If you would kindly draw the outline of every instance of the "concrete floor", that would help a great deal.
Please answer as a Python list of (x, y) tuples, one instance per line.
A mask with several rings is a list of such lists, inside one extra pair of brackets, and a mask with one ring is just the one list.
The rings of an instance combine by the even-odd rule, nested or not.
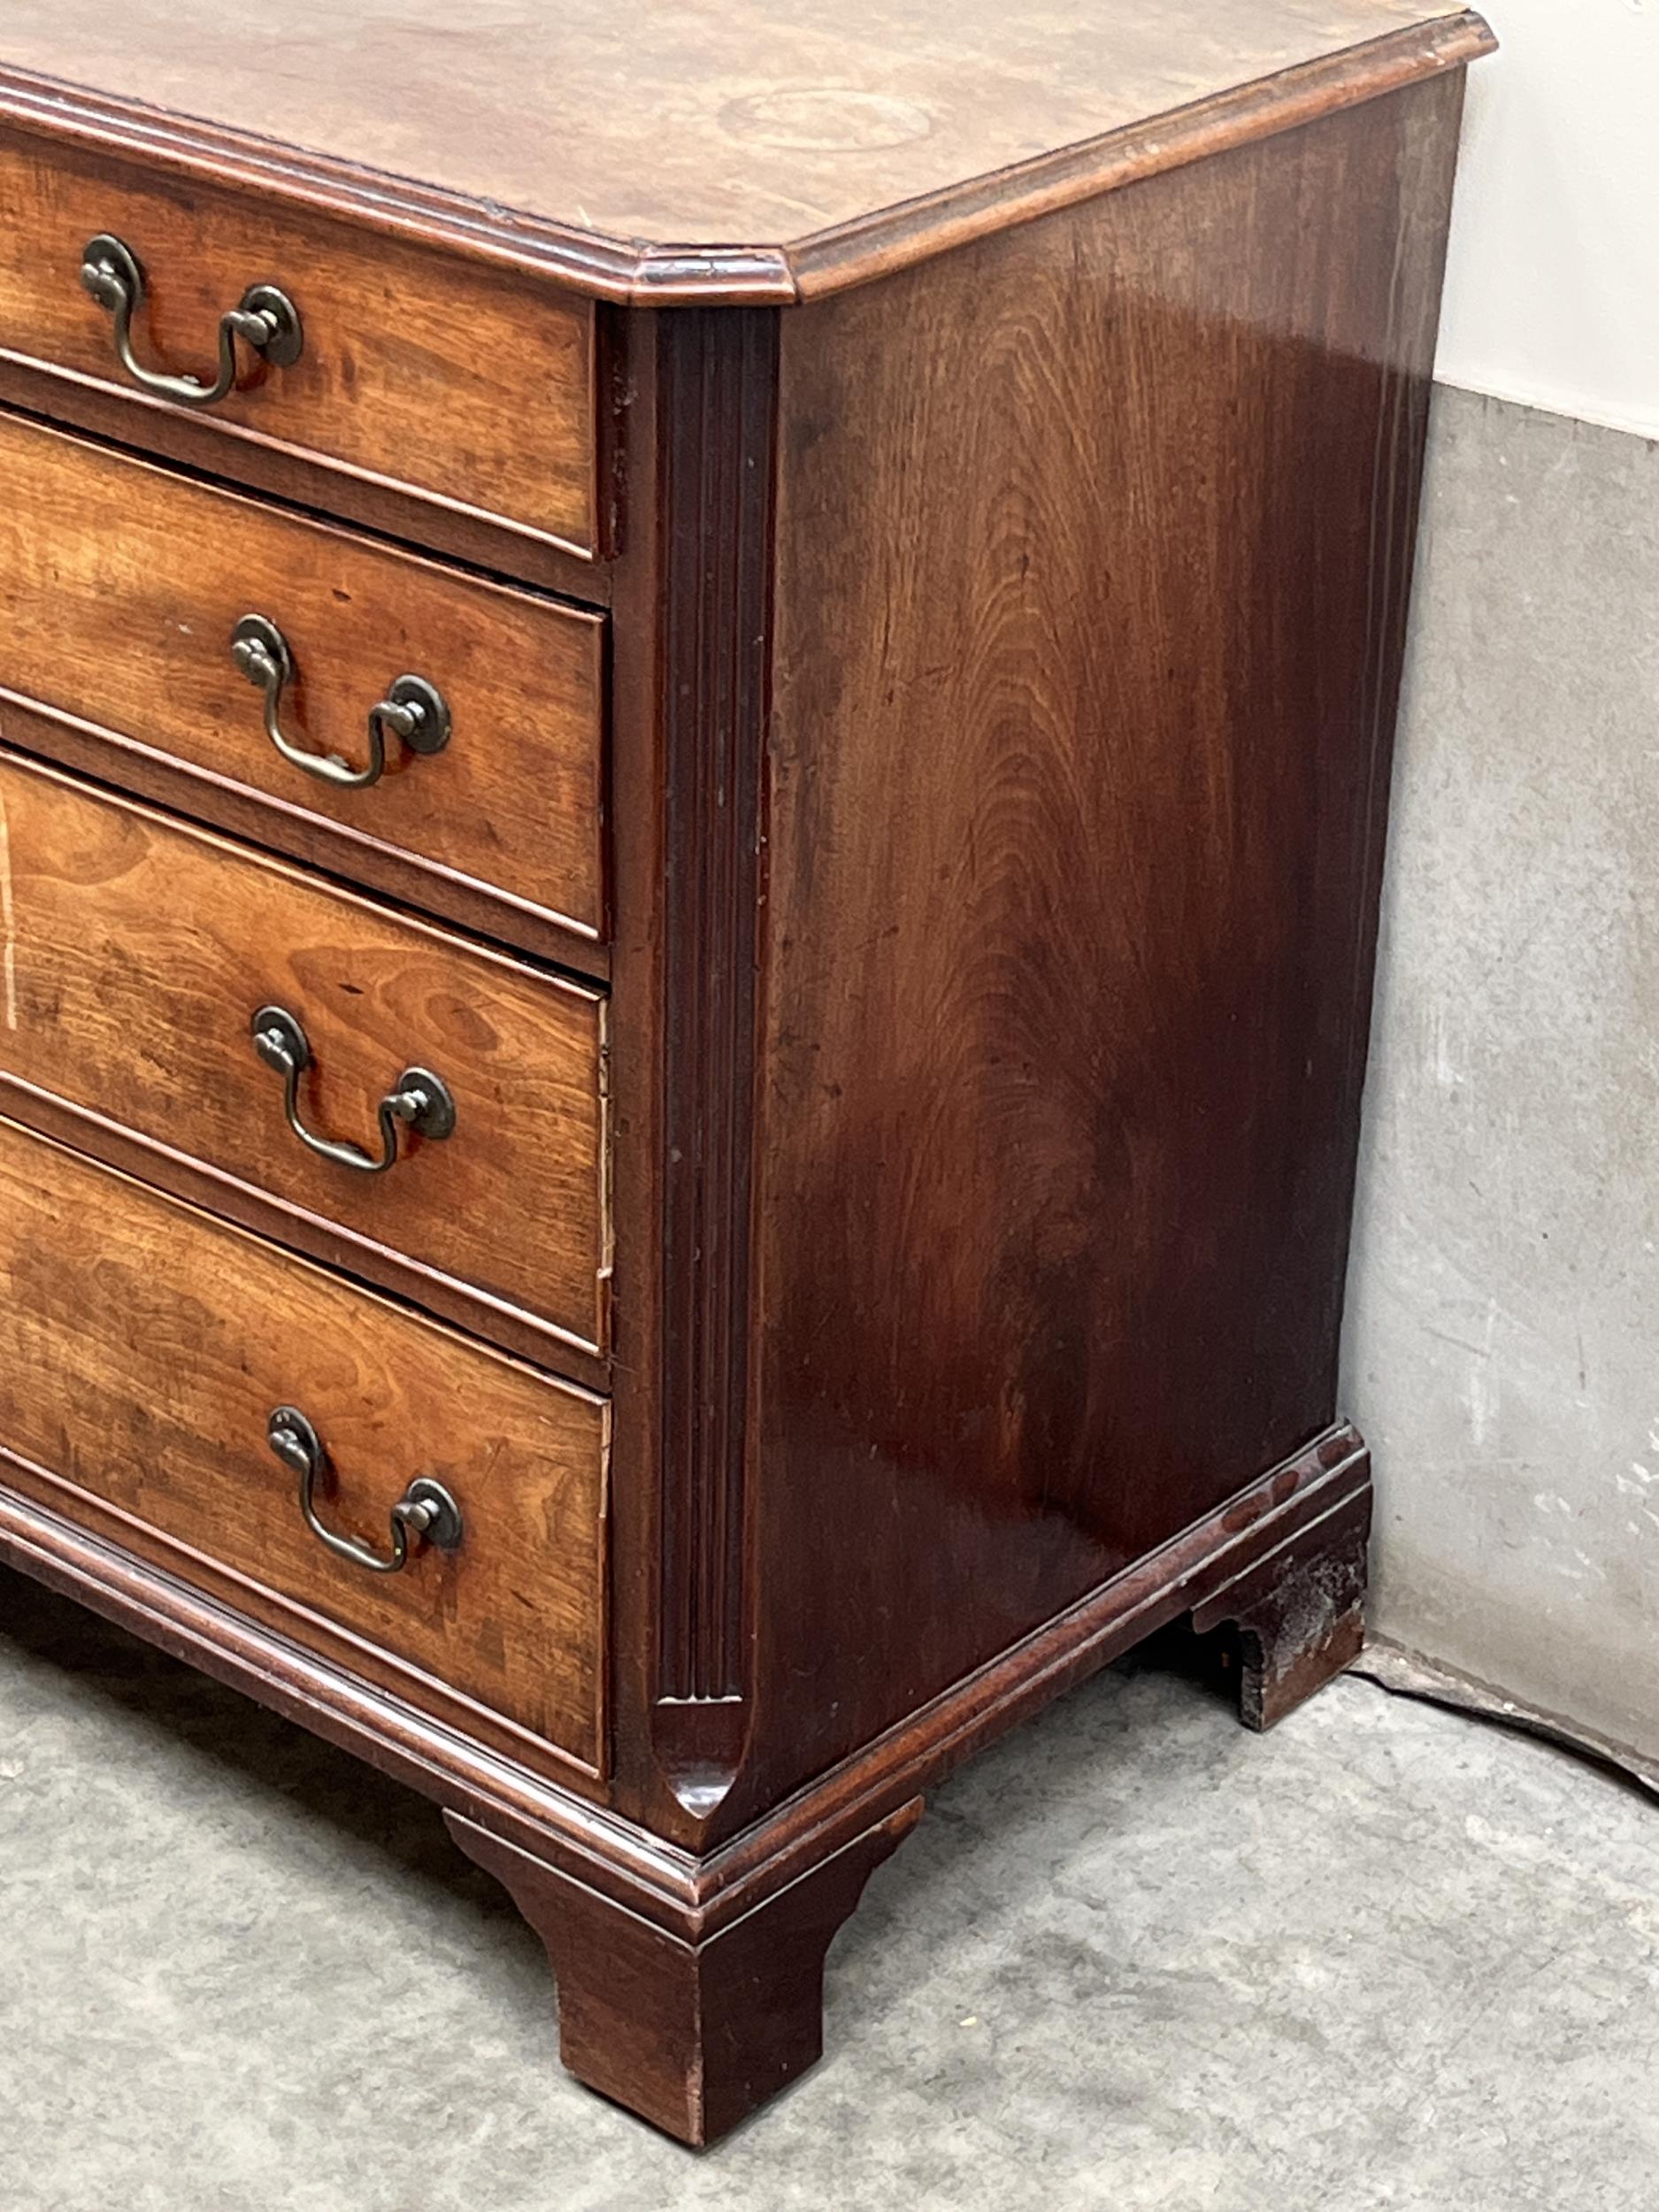
[(1199, 1686), (1148, 1669), (1104, 1677), (989, 1754), (942, 1792), (831, 1954), (826, 2062), (724, 2147), (699, 2161), (570, 2084), (557, 2070), (551, 1986), (538, 1947), (485, 1879), (452, 1852), (431, 1809), (319, 1744), (19, 1580), (0, 1573), (0, 2197), (5, 2212), (1651, 2212), (1659, 2193), (1659, 1819), (1653, 1801), (1544, 1746), (1344, 1679), (1265, 1740), (1247, 1737)]

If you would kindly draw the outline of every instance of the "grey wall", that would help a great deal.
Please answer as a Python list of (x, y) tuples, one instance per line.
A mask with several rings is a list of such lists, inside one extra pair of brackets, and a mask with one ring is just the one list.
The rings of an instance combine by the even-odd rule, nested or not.
[(1442, 387), (1436, 396), (1414, 630), (1402, 730), (1348, 1312), (1346, 1402), (1373, 1444), (1379, 1488), (1375, 1626), (1409, 1648), (1659, 1763), (1659, 444)]

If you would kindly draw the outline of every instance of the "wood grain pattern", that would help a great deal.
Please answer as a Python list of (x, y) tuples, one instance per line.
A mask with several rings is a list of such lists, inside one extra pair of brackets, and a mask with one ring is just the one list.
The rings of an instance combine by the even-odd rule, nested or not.
[(558, 1983), (561, 2058), (572, 2073), (687, 2144), (703, 2147), (719, 2139), (816, 2062), (821, 2054), (824, 1965), (829, 1944), (856, 1908), (869, 1878), (914, 1828), (924, 1807), (914, 1798), (816, 1863), (803, 1877), (732, 1924), (699, 1939), (668, 1932), (464, 1816), (446, 1815), (449, 1832), (468, 1855), (500, 1880), (543, 1942)]
[[(7, 871), (0, 1076), (12, 1081), (10, 1111), (33, 1121), (27, 1085), (134, 1132), (156, 1148), (150, 1172), (167, 1183), (174, 1160), (199, 1163), (285, 1207), (285, 1234), (331, 1259), (327, 1229), (349, 1240), (345, 1263), (375, 1276), (381, 1249), (405, 1254), (469, 1299), (474, 1325), (491, 1334), (502, 1310), (541, 1325), (544, 1349), (557, 1357), (558, 1338), (601, 1344), (607, 1249), (603, 1083), (603, 1000), (595, 992), (474, 947), (12, 757), (0, 756), (0, 826)], [(249, 1021), (265, 1003), (285, 1005), (304, 1025), (315, 1058), (300, 1091), (307, 1123), (324, 1135), (376, 1148), (375, 1104), (407, 1065), (433, 1066), (454, 1092), (457, 1127), (442, 1144), (405, 1134), (398, 1164), (374, 1179), (314, 1157), (285, 1128), (280, 1078), (253, 1053)], [(100, 1148), (99, 1126), (88, 1120), (78, 1141)]]
[[(949, 10), (895, 10), (878, 0), (803, 8), (778, 0), (694, 0), (624, 13), (590, 0), (532, 12), (494, 0), (470, 7), (463, 34), (442, 0), (406, 0), (394, 11), (318, 0), (254, 0), (229, 19), (211, 1), (11, 0), (4, 56), (20, 67), (227, 127), (242, 140), (211, 158), (257, 163), (271, 177), (275, 139), (301, 152), (284, 165), (299, 185), (354, 196), (369, 219), (402, 196), (401, 213), (503, 254), (538, 255), (596, 290), (685, 297), (705, 292), (787, 296), (795, 253), (807, 250), (821, 281), (837, 259), (869, 264), (891, 213), (899, 239), (914, 231), (907, 211), (930, 203), (948, 242), (952, 201), (993, 178), (1002, 221), (1023, 219), (1047, 162), (1158, 118), (1178, 119), (1162, 135), (1179, 141), (1187, 117), (1239, 89), (1306, 67), (1328, 73), (1337, 99), (1374, 71), (1382, 90), (1397, 65), (1419, 74), (1466, 60), (1492, 43), (1478, 17), (1423, 0), (1101, 0), (1071, 13), (1011, 10), (973, 0)], [(60, 92), (37, 111), (65, 126), (75, 104)], [(268, 53), (280, 42), (282, 58), (276, 97)]]
[(1272, 1727), (1355, 1660), (1363, 1649), (1372, 1502), (1368, 1486), (1215, 1591), (1193, 1612), (1192, 1625), (1201, 1635), (1226, 1632), (1243, 1724), (1260, 1733)]
[(253, 282), (276, 282), (290, 294), (304, 321), (304, 352), (289, 368), (253, 367), (223, 404), (196, 419), (219, 472), (280, 489), (282, 463), (295, 457), (334, 472), (340, 488), (323, 503), (353, 512), (349, 479), (401, 497), (404, 534), (423, 536), (422, 512), (436, 507), (585, 554), (599, 549), (594, 311), (589, 302), (521, 273), (445, 256), (403, 240), (368, 237), (311, 211), (12, 132), (0, 134), (0, 356), (118, 396), (127, 410), (128, 442), (149, 445), (148, 421), (182, 411), (137, 391), (114, 358), (110, 316), (82, 290), (78, 274), (86, 242), (104, 231), (119, 234), (143, 264), (150, 294), (135, 323), (140, 358), (171, 373), (198, 373), (213, 359), (218, 319)]
[[(1321, 1529), (1370, 1512), (1365, 1451), (1352, 1429), (1341, 1426), (1115, 1582), (719, 1847), (693, 1855), (513, 1760), (492, 1758), (478, 1731), (434, 1726), (407, 1703), (358, 1681), (319, 1654), (270, 1630), (0, 1483), (0, 1556), (434, 1797), (449, 1811), (456, 1840), (508, 1885), (567, 1979), (572, 2067), (662, 2124), (712, 2133), (734, 2087), (763, 2094), (785, 2054), (809, 2063), (817, 2032), (810, 2004), (822, 1954), (810, 1939), (827, 1920), (814, 1878), (820, 1869), (849, 1910), (857, 1894), (838, 1886), (872, 1847), (878, 1858), (912, 1825), (920, 1794), (988, 1742), (1160, 1626), (1248, 1582), (1256, 1565), (1293, 1554), (1305, 1565), (1316, 1559)], [(747, 1928), (763, 1941), (716, 1955), (716, 1941)], [(710, 2093), (699, 2096), (695, 2063), (701, 2045)], [(757, 2038), (752, 2013), (764, 2010), (768, 2034)]]
[(757, 1188), (758, 1736), (721, 1823), (833, 1760), (1199, 1517), (1331, 1421), (1386, 777), (1460, 86), (1454, 80), (1223, 157), (784, 319), (763, 1091)]
[(612, 1801), (630, 1817), (679, 1843), (675, 1823), (686, 1818), (652, 1732), (663, 1708), (663, 1581), (671, 1474), (661, 1388), (669, 1286), (665, 1266), (664, 922), (674, 863), (667, 844), (663, 730), (685, 673), (668, 659), (661, 585), (670, 568), (662, 488), (667, 442), (657, 372), (658, 348), (671, 342), (667, 318), (616, 311), (618, 380), (628, 395), (626, 436), (618, 443), (621, 555), (613, 570), (610, 789), (613, 811), (611, 1052), (613, 1218), (617, 1269), (612, 1286), (611, 1346), (617, 1380), (613, 1417), (617, 1465), (636, 1471), (614, 1490), (611, 1565), (613, 1649)]
[[(168, 1539), (163, 1556), (186, 1579), (201, 1579), (206, 1563), (290, 1601), (280, 1617), (303, 1642), (314, 1613), (543, 1737), (591, 1768), (603, 1759), (604, 1406), (601, 1401), (532, 1373), (268, 1247), (0, 1122), (0, 1446), (10, 1479), (42, 1487), (18, 1459), (52, 1479), (44, 1494), (61, 1504), (65, 1483)], [(466, 1519), (462, 1547), (451, 1555), (418, 1546), (402, 1574), (376, 1577), (331, 1556), (303, 1524), (292, 1477), (265, 1448), (265, 1419), (282, 1402), (307, 1411), (328, 1448), (335, 1477), (319, 1509), (342, 1533), (385, 1550), (388, 1511), (414, 1473), (426, 1472), (451, 1489)], [(404, 1677), (403, 1694), (429, 1702), (418, 1677)]]
[(765, 737), (778, 319), (764, 311), (682, 310), (661, 324), (657, 365), (663, 422), (662, 527), (668, 561), (664, 651), (672, 676), (664, 701), (664, 833), (670, 856), (664, 926), (665, 1171), (661, 1234), (669, 1302), (662, 1388), (665, 1439), (661, 1696), (672, 1701), (722, 1701), (741, 1694), (748, 1622), (746, 1559), (749, 1255), (756, 1033), (756, 968), (764, 872), (760, 764)]
[[(224, 785), (280, 803), (259, 810), (266, 842), (288, 847), (296, 822), (310, 856), (373, 882), (382, 849), (426, 864), (420, 883), (439, 904), (452, 877), (509, 895), (496, 928), (511, 936), (518, 907), (592, 937), (605, 926), (602, 827), (603, 617), (487, 583), (16, 418), (0, 416), (0, 576), (7, 598), (0, 653), (0, 729), (8, 695), (107, 732), (120, 746), (90, 757), (105, 777), (120, 781), (134, 748), (199, 770), (187, 787), (196, 810), (213, 818)], [(261, 697), (231, 661), (230, 631), (250, 611), (274, 619), (289, 643), (297, 675), (281, 703), (282, 725), (292, 743), (363, 764), (367, 712), (397, 675), (412, 670), (438, 686), (451, 710), (454, 733), (443, 752), (422, 758), (390, 739), (384, 777), (369, 789), (338, 791), (283, 761), (263, 731)]]
[[(104, 372), (0, 351), (0, 397), (609, 608), (609, 938), (588, 943), (611, 991), (583, 987), (0, 751), (0, 1101), (31, 1125), (330, 1263), (333, 1277), (209, 1219), (140, 1280), (135, 1223), (179, 1208), (148, 1189), (121, 1196), (105, 1285), (101, 1169), (52, 1166), (35, 1203), (100, 1175), (96, 1201), (38, 1218), (0, 1327), (0, 1551), (428, 1791), (521, 1903), (564, 1974), (566, 2053), (576, 2071), (689, 2140), (709, 2140), (812, 2058), (824, 1943), (923, 1791), (995, 1735), (1143, 1637), (1183, 1617), (1238, 1635), (1247, 1719), (1269, 1722), (1343, 1662), (1358, 1637), (1370, 1469), (1333, 1397), (1389, 761), (1463, 62), (1491, 42), (1479, 18), (1394, 0), (1102, 0), (1076, 18), (676, 0), (649, 20), (478, 3), (460, 35), (434, 0), (253, 0), (231, 33), (202, 0), (137, 0), (125, 14), (19, 0), (0, 41), (0, 108), (38, 193), (117, 182), (186, 243), (238, 251), (157, 304), (157, 342), (184, 345), (240, 286), (257, 210), (361, 312), (400, 263), (495, 288), (427, 360), (379, 358), (376, 391), (410, 373), (401, 475), (123, 396)], [(468, 1617), (462, 1655), (411, 1654), (247, 1566), (204, 1506), (273, 1374), (235, 1354), (221, 1308), (342, 1402), (340, 1511), (373, 1534), (415, 1438), (472, 1449), (471, 1360), (548, 1386), (340, 1279), (361, 1275), (608, 1391), (620, 1480), (603, 1502), (568, 1712), (490, 1612)], [(418, 1057), (455, 1083), (460, 1126), (371, 1185), (315, 1161), (289, 1137), (247, 1016), (274, 998), (313, 1032), (312, 1124), (358, 1141), (395, 1071)], [(217, 515), (202, 571), (256, 528), (354, 673), (378, 650), (331, 595), (359, 572), (434, 580), (411, 639), (449, 634), (453, 600), (534, 603), (307, 522), (157, 476)], [(535, 424), (557, 364), (502, 342), (519, 304), (584, 318), (589, 455), (543, 472)], [(55, 727), (81, 769), (137, 778), (161, 749), (39, 701), (7, 708), (29, 747)], [(650, 104), (651, 128), (534, 64), (571, 39)], [(67, 562), (82, 663), (100, 641), (88, 495)], [(410, 484), (434, 422), (444, 466), (478, 445), (489, 499)], [(37, 68), (70, 25), (91, 94), (6, 70), (9, 34)], [(549, 1576), (500, 1567), (465, 1586), (524, 1624)], [(440, 1337), (428, 1417), (380, 1329)], [(5, 1455), (6, 1378), (35, 1364), (35, 1455)], [(530, 498), (582, 478), (592, 528), (561, 537)], [(173, 702), (180, 747), (220, 744), (223, 695)], [(494, 1512), (542, 1495), (503, 1450), (479, 1466)], [(13, 561), (36, 560), (58, 480), (36, 484)], [(204, 768), (238, 828), (277, 799)], [(426, 859), (386, 846), (373, 881), (403, 897)], [(285, 142), (258, 129), (281, 36)], [(464, 919), (492, 931), (484, 878), (453, 877)], [(65, 1473), (60, 1396), (84, 1422), (81, 1474)], [(360, 408), (324, 349), (327, 407)], [(150, 1384), (209, 1342), (173, 1399)], [(508, 471), (500, 395), (525, 399)]]
[(1351, 1425), (1338, 1424), (1299, 1455), (998, 1658), (725, 1841), (702, 1853), (685, 1850), (654, 1829), (519, 1762), (495, 1758), (478, 1730), (445, 1729), (347, 1672), (310, 1639), (303, 1645), (164, 1571), (126, 1542), (109, 1542), (51, 1507), (12, 1490), (14, 1466), (0, 1472), (0, 1556), (380, 1768), (687, 1941), (700, 1941), (741, 1919), (896, 1809), (926, 1792), (997, 1738), (1163, 1627), (1201, 1610), (1212, 1594), (1241, 1586), (1261, 1562), (1316, 1555), (1319, 1530), (1370, 1509), (1369, 1454)]

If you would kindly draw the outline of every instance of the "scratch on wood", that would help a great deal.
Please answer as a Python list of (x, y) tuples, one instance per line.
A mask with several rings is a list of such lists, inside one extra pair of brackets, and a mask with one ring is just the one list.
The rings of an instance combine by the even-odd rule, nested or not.
[(8, 820), (4, 798), (0, 795), (0, 995), (4, 999), (5, 1026), (14, 1032), (18, 1026), (14, 903), (10, 856)]

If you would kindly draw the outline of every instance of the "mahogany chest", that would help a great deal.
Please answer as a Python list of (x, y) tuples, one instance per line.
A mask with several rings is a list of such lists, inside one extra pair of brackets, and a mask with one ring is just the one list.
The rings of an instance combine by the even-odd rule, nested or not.
[(1395, 703), (1463, 66), (1492, 43), (1479, 17), (1414, 0), (1082, 0), (1071, 12), (753, 0), (503, 10), (485, 0), (12, 0), (0, 57), (0, 1555), (426, 1791), (547, 1942), (572, 2070), (688, 2142), (718, 2137), (816, 2057), (826, 1947), (937, 1779), (990, 1737), (1166, 1623), (1235, 1637), (1247, 1721), (1268, 1725), (1358, 1648), (1371, 1479), (1334, 1383)]

